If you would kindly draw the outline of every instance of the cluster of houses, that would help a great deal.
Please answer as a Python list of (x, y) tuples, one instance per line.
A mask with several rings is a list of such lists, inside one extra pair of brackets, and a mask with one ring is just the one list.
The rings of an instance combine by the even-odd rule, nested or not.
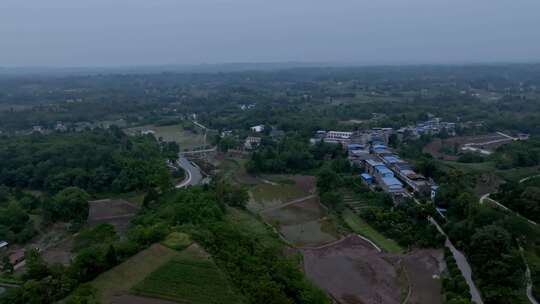
[(315, 137), (310, 140), (313, 144), (322, 140), (327, 143), (341, 144), (345, 146), (351, 144), (367, 144), (371, 142), (381, 142), (388, 143), (390, 137), (395, 131), (391, 128), (375, 128), (368, 130), (356, 131), (352, 132), (346, 131), (325, 131), (321, 130), (316, 132)]
[(310, 139), (314, 143), (322, 140), (327, 143), (339, 143), (343, 145), (356, 144), (367, 144), (373, 142), (381, 142), (387, 144), (389, 141), (391, 135), (395, 135), (397, 140), (401, 141), (405, 139), (417, 139), (424, 135), (436, 135), (442, 132), (446, 132), (450, 136), (456, 136), (456, 123), (440, 121), (442, 120), (436, 117), (427, 121), (417, 123), (416, 125), (403, 127), (397, 130), (390, 128), (374, 128), (365, 130), (353, 131), (327, 131), (321, 130), (316, 132), (314, 138)]
[(418, 138), (423, 135), (436, 135), (442, 132), (446, 132), (447, 136), (456, 136), (456, 123), (452, 122), (444, 122), (439, 118), (435, 117), (431, 119), (423, 122), (420, 122), (413, 126), (409, 126), (401, 128), (396, 131), (398, 136), (407, 137)]
[[(378, 188), (397, 197), (407, 196), (411, 193), (426, 197), (434, 198), (437, 188), (433, 181), (429, 180), (422, 175), (414, 171), (411, 165), (396, 155), (388, 145), (389, 139), (392, 134), (400, 134), (391, 128), (372, 128), (374, 129), (351, 132), (343, 131), (317, 131), (314, 138), (312, 138), (312, 143), (322, 141), (329, 143), (341, 144), (347, 148), (349, 161), (354, 166), (365, 171), (359, 176), (365, 184), (372, 188)], [(453, 126), (446, 123), (442, 123), (438, 120), (431, 120), (430, 122), (421, 124), (417, 128), (431, 132), (439, 131), (445, 128), (452, 130)]]
[(377, 187), (394, 196), (406, 196), (410, 193), (417, 194), (424, 197), (430, 197), (433, 199), (437, 191), (437, 187), (434, 183), (415, 171), (410, 164), (403, 160), (382, 142), (376, 141), (367, 144), (350, 144), (347, 146), (350, 163), (364, 171), (360, 176), (363, 182), (368, 186), (373, 188)]

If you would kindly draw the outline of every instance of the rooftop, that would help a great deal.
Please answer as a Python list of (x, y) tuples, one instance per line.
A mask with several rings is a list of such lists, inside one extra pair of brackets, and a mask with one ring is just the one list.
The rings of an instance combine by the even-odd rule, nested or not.
[(397, 179), (394, 177), (386, 177), (382, 178), (382, 183), (383, 183), (388, 186), (397, 186), (402, 187), (402, 183)]

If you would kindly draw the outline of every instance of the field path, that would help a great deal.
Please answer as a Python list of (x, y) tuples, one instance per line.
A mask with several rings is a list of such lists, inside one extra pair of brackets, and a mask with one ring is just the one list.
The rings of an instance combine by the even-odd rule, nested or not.
[(296, 199), (280, 205), (274, 206), (261, 210), (260, 213), (268, 212), (271, 211), (279, 209), (285, 207), (295, 204), (300, 203), (313, 198), (317, 197), (317, 195), (313, 194), (311, 195), (310, 195)]

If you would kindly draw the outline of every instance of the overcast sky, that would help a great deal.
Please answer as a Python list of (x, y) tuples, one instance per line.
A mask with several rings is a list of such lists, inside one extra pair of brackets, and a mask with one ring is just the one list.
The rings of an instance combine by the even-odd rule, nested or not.
[(365, 64), (503, 62), (514, 61), (540, 61), (540, 0), (303, 0), (0, 0), (0, 66), (107, 66), (249, 62), (276, 62), (287, 61), (352, 63)]

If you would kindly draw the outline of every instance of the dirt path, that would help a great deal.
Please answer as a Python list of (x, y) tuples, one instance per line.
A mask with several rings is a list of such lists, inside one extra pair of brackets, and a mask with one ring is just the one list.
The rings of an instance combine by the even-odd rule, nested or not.
[(263, 213), (273, 211), (282, 208), (299, 203), (303, 202), (310, 199), (317, 197), (317, 195), (313, 194), (311, 195), (310, 195), (296, 199), (280, 205), (274, 206), (262, 210), (258, 213)]

